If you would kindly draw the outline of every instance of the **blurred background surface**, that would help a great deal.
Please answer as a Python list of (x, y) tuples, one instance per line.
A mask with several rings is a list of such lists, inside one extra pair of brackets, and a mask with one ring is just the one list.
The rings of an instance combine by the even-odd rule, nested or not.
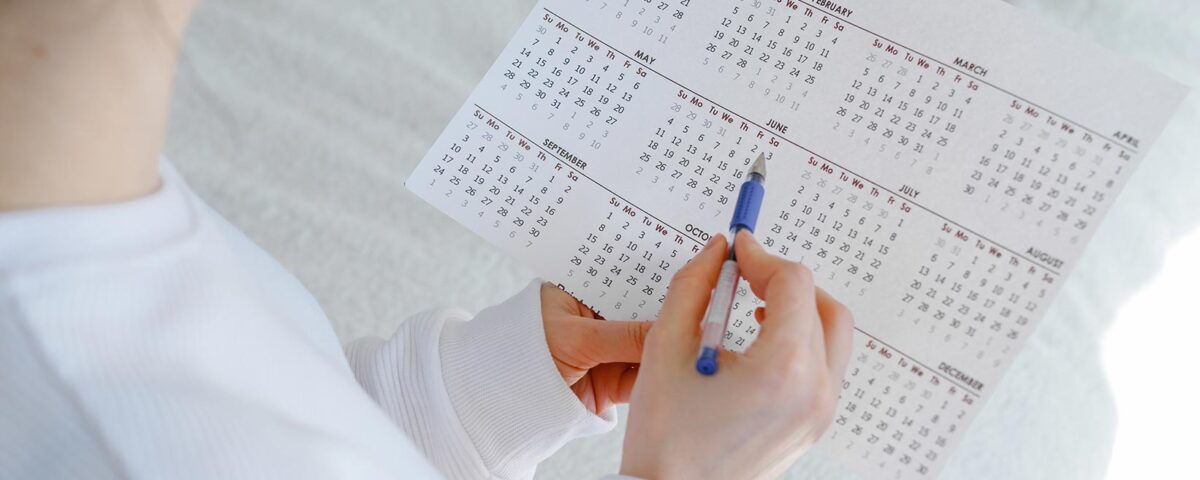
[[(534, 0), (342, 0), (204, 0), (187, 35), (166, 153), (200, 195), (298, 276), (320, 301), (343, 341), (366, 335), (388, 336), (409, 314), (440, 306), (459, 306), (475, 311), (509, 297), (535, 275), (409, 193), (401, 185), (531, 9)], [(1181, 241), (1200, 221), (1200, 94), (1194, 91), (1122, 194), (1049, 313), (969, 431), (941, 478), (991, 479), (1189, 478), (1191, 437), (1199, 428), (1192, 342), (1200, 338), (1200, 318), (1192, 298), (1200, 278), (1200, 234)], [(1200, 2), (1193, 0), (1019, 0), (1010, 3), (1136, 60), (1195, 89), (1200, 88)], [(592, 478), (617, 470), (623, 427), (607, 435), (574, 441), (540, 467), (538, 478)], [(808, 454), (788, 473), (790, 478), (856, 478), (827, 458)]]

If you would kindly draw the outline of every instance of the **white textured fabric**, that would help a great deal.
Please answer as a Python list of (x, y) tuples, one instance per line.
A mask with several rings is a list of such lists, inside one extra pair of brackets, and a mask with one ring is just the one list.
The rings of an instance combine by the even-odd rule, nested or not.
[[(402, 318), (438, 305), (460, 305), (477, 311), (525, 285), (535, 273), (405, 190), (403, 183), (534, 6), (534, 0), (204, 0), (188, 33), (167, 151), (202, 197), (300, 277), (326, 308), (341, 339), (391, 332)], [(1164, 248), (1200, 225), (1200, 160), (1200, 2), (1193, 0), (1009, 0), (1052, 24), (1060, 25), (1193, 87), (1194, 91), (1121, 194), (1054, 305), (968, 431), (940, 479), (1019, 479), (1102, 480), (1117, 420), (1102, 364), (1100, 342), (1113, 322), (1115, 310), (1159, 269)], [(620, 424), (612, 432), (571, 442), (540, 466), (536, 475), (547, 480), (593, 478), (619, 468), (624, 427)], [(816, 450), (802, 458), (784, 478), (838, 480), (862, 478)], [(427, 289), (421, 285), (455, 285), (454, 289)], [(1154, 372), (1168, 384), (1170, 373)]]
[(471, 322), (462, 314), (435, 311), (406, 322), (390, 341), (366, 340), (353, 346), (353, 372), (321, 308), (296, 279), (196, 198), (169, 166), (159, 193), (123, 204), (0, 214), (0, 478), (229, 478), (438, 478), (432, 462), (449, 478), (520, 478), (532, 476), (535, 464), (574, 436), (608, 430), (616, 419), (591, 415), (571, 393), (555, 369), (545, 344), (536, 283), (507, 303), (488, 309)]
[[(609, 431), (616, 423), (614, 408), (600, 416), (592, 415), (566, 386), (553, 363), (545, 342), (540, 310), (540, 283), (534, 282), (510, 300), (484, 310), (469, 322), (461, 311), (433, 311), (407, 320), (389, 342), (373, 338), (358, 340), (346, 348), (359, 381), (373, 397), (379, 399), (385, 411), (408, 432), (422, 432), (414, 437), (418, 445), (438, 468), (452, 478), (531, 478), (535, 466), (572, 438)], [(434, 360), (433, 370), (410, 368), (411, 363)], [(428, 338), (437, 338), (440, 330), (440, 342), (424, 342)]]

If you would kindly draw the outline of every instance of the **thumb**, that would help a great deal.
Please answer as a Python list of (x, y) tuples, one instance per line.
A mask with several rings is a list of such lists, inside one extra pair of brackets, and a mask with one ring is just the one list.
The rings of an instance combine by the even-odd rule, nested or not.
[(591, 320), (586, 322), (589, 332), (581, 339), (584, 344), (578, 347), (586, 353), (586, 357), (595, 364), (614, 363), (640, 363), (646, 337), (652, 326), (653, 322), (623, 321)]

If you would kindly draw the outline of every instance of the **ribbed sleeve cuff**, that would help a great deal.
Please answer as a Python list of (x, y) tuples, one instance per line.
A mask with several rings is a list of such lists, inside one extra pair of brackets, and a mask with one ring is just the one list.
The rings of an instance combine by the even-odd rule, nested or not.
[(616, 424), (615, 408), (598, 416), (591, 413), (567, 386), (555, 366), (546, 342), (541, 313), (540, 282), (535, 281), (511, 299), (482, 311), (471, 321), (448, 320), (443, 328), (440, 341), (442, 376), (451, 401), (462, 425), (490, 472), (499, 478), (523, 478), (531, 476), (537, 464), (572, 439), (608, 431)]

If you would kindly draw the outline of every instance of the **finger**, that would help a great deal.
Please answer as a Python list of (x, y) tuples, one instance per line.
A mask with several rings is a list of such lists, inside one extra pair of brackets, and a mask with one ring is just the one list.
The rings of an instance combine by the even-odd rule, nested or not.
[(754, 316), (757, 322), (761, 325), (765, 320), (765, 310), (763, 307), (759, 307), (754, 310)]
[(619, 378), (616, 384), (615, 390), (611, 392), (610, 398), (613, 403), (628, 403), (640, 370), (637, 365), (622, 365), (620, 371)]
[(543, 306), (543, 311), (554, 312), (560, 312), (575, 316), (590, 318), (595, 318), (595, 314), (586, 306), (580, 302), (570, 294), (560, 288), (555, 284), (548, 282), (543, 282), (540, 290)]
[(581, 316), (591, 319), (606, 320), (605, 318), (597, 313), (590, 307), (585, 304), (577, 299), (576, 298), (576, 303), (581, 312)]
[(823, 327), (827, 360), (831, 372), (836, 378), (841, 379), (847, 366), (852, 348), (853, 336), (853, 316), (847, 308), (822, 289), (816, 288), (817, 306)]
[[(798, 347), (813, 345), (823, 339), (819, 331), (821, 327), (816, 310), (815, 289), (811, 273), (806, 267), (768, 253), (749, 232), (739, 232), (735, 244), (735, 249), (741, 274), (749, 283), (754, 293), (766, 302), (764, 318), (772, 319), (760, 331), (759, 337), (751, 351), (760, 348), (783, 348), (790, 351)], [(823, 355), (823, 346), (820, 351)]]
[(630, 363), (640, 363), (646, 338), (652, 327), (653, 322), (587, 320), (580, 319), (579, 328), (585, 328), (585, 334), (578, 337), (582, 344), (575, 346), (591, 366), (615, 362)]
[(596, 393), (595, 376), (590, 372), (574, 384), (569, 387), (585, 407), (593, 413), (597, 413), (598, 411), (602, 411), (602, 403)]
[(593, 368), (589, 374), (593, 399), (593, 411), (597, 413), (602, 412), (615, 404), (628, 403), (639, 370), (629, 364), (621, 363), (610, 363)]
[(676, 273), (671, 281), (666, 299), (658, 319), (654, 334), (664, 336), (669, 344), (694, 349), (698, 340), (700, 322), (705, 310), (727, 251), (727, 243), (723, 236), (718, 235), (711, 240), (702, 251)]

